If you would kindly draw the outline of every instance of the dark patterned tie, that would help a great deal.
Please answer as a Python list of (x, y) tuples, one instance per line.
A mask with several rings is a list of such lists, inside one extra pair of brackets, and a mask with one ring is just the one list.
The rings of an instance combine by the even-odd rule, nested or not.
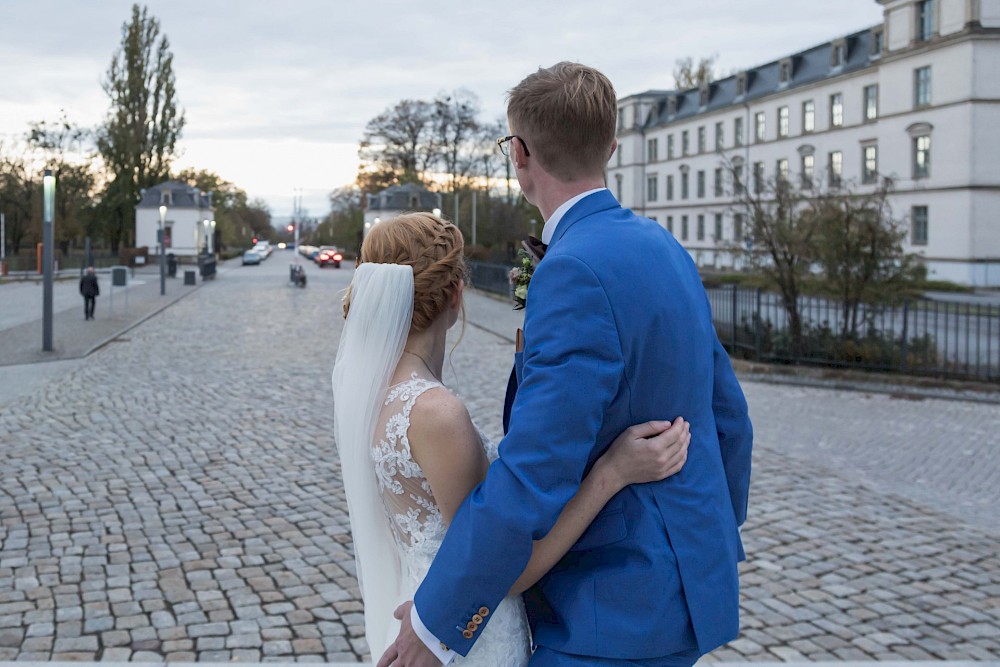
[(545, 255), (547, 249), (547, 245), (537, 238), (530, 235), (526, 240), (522, 241), (521, 245), (531, 258), (534, 265), (537, 265)]

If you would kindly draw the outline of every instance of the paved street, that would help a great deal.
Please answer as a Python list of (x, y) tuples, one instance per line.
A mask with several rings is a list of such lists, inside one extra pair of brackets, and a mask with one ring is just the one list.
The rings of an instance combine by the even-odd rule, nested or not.
[[(308, 266), (309, 284), (304, 290), (289, 286), (286, 273), (292, 253), (277, 252), (261, 267), (236, 267), (81, 361), (32, 384), (0, 408), (0, 660), (205, 661), (352, 661), (369, 660), (332, 427), (330, 375), (340, 328), (340, 295), (353, 272)], [(746, 382), (757, 433), (750, 517), (743, 531), (749, 557), (743, 568), (743, 635), (705, 661), (999, 660), (1000, 643), (1000, 410), (994, 405)], [(499, 436), (501, 404), (518, 316), (502, 301), (470, 293), (465, 333), (446, 366), (445, 379), (467, 400), (473, 416), (490, 436)], [(0, 367), (0, 397), (9, 380)]]

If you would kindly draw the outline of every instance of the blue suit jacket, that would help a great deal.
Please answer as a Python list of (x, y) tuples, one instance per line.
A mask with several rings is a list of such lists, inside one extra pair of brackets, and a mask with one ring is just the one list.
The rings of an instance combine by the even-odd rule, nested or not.
[(499, 458), (459, 509), (431, 569), (414, 598), (422, 621), (444, 643), (464, 656), (489, 621), (488, 613), (506, 594), (530, 557), (532, 542), (548, 532), (590, 468), (620, 432), (634, 423), (682, 416), (690, 422), (692, 438), (687, 463), (679, 474), (661, 482), (630, 487), (615, 496), (578, 542), (526, 598), (533, 623), (533, 642), (565, 653), (613, 658), (651, 658), (695, 649), (704, 653), (738, 636), (738, 562), (743, 554), (737, 527), (745, 521), (752, 435), (745, 399), (713, 327), (709, 305), (695, 266), (686, 251), (659, 225), (622, 208), (606, 189), (579, 201), (562, 220), (531, 281), (525, 321), (525, 349), (517, 361), (519, 380)]

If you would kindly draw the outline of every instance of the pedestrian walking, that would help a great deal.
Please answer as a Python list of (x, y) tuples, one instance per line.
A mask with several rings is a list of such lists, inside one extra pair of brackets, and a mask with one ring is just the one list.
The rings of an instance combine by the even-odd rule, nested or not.
[(85, 274), (81, 277), (80, 284), (80, 292), (84, 299), (85, 313), (85, 319), (90, 320), (94, 318), (94, 313), (96, 302), (96, 298), (100, 293), (98, 280), (93, 267), (87, 267)]

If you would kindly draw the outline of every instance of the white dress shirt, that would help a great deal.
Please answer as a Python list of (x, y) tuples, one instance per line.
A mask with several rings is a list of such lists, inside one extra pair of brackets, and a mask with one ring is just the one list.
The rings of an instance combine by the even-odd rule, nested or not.
[[(411, 624), (416, 634), (427, 647), (444, 665), (448, 665), (457, 655), (455, 651), (445, 648), (443, 643), (438, 640), (426, 627), (419, 617), (416, 605), (412, 605), (410, 617)], [(547, 245), (551, 242), (558, 224), (568, 211), (577, 203), (589, 195), (606, 190), (606, 188), (597, 188), (578, 194), (560, 205), (545, 223), (543, 228), (541, 241)]]

